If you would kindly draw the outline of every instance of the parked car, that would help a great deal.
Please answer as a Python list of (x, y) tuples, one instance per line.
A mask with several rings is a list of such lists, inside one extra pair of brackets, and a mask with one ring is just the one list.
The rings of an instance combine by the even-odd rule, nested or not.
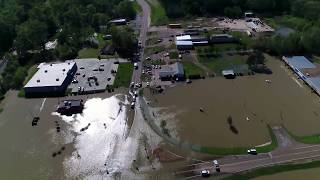
[(201, 172), (201, 176), (204, 177), (209, 177), (210, 175), (210, 171), (208, 170), (202, 170)]
[(253, 155), (257, 155), (258, 154), (255, 148), (251, 148), (253, 149), (248, 149), (247, 152), (248, 154)]
[(150, 86), (150, 82), (148, 82), (146, 84), (148, 88)]

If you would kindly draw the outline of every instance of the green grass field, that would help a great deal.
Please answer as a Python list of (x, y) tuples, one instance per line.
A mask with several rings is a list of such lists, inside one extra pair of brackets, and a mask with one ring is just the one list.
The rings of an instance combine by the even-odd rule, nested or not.
[(147, 47), (145, 50), (145, 54), (148, 56), (157, 52), (159, 53), (164, 51), (167, 49), (163, 46), (156, 46), (152, 47)]
[(165, 10), (157, 0), (147, 0), (147, 3), (150, 5), (151, 9), (151, 21), (152, 25), (156, 25), (157, 26), (161, 25), (165, 25), (167, 24), (169, 19), (168, 18)]
[(223, 70), (233, 68), (233, 67), (238, 65), (242, 65), (246, 64), (247, 58), (247, 56), (233, 55), (234, 56), (226, 55), (222, 55), (208, 54), (198, 53), (198, 61), (207, 67), (218, 75), (222, 75), (221, 74)]
[(182, 64), (183, 64), (186, 77), (189, 78), (189, 76), (200, 75), (200, 76), (204, 76), (205, 74), (205, 73), (202, 68), (198, 67), (198, 66), (191, 62), (182, 62)]
[(282, 165), (278, 165), (276, 166), (263, 168), (245, 173), (240, 174), (236, 174), (225, 178), (222, 179), (224, 180), (246, 180), (256, 178), (256, 177), (270, 175), (279, 173), (284, 172), (297, 170), (308, 169), (319, 167), (320, 167), (320, 161), (316, 161), (312, 162), (303, 164), (296, 164)]
[(285, 128), (289, 135), (294, 138), (297, 141), (301, 143), (308, 144), (320, 144), (320, 134), (318, 134), (307, 136), (297, 136), (292, 133), (286, 128), (284, 127), (286, 126), (283, 126), (284, 130)]
[(81, 49), (78, 53), (78, 58), (82, 59), (83, 58), (96, 58), (100, 55), (100, 51), (108, 42), (104, 40), (103, 41), (103, 36), (102, 34), (98, 34), (97, 39), (99, 42), (99, 47), (97, 48), (85, 48)]
[[(39, 65), (35, 65), (31, 66), (28, 70), (28, 74), (23, 83), (23, 86), (27, 84), (28, 82), (34, 75), (38, 70), (37, 67)], [(25, 97), (25, 92), (23, 88), (21, 88), (18, 94), (18, 97)]]
[(113, 86), (117, 88), (120, 87), (129, 87), (131, 80), (133, 72), (133, 64), (131, 63), (121, 63), (118, 68), (118, 69), (114, 83), (114, 85)]

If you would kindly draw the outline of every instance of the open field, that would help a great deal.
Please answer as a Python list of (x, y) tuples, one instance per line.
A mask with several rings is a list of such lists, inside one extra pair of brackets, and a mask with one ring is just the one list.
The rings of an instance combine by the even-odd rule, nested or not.
[(234, 56), (226, 55), (215, 55), (200, 53), (198, 51), (198, 58), (199, 62), (214, 72), (218, 75), (221, 75), (221, 73), (223, 70), (232, 68), (235, 66), (241, 65), (245, 65), (247, 60), (247, 56), (233, 55)]
[(318, 168), (306, 169), (302, 170), (298, 170), (286, 172), (276, 174), (267, 176), (263, 176), (256, 178), (253, 179), (256, 180), (271, 180), (269, 179), (276, 180), (280, 180), (284, 179), (297, 180), (305, 179), (312, 180), (318, 180), (320, 177), (320, 173), (319, 175), (320, 170), (319, 166)]
[(150, 5), (151, 9), (151, 21), (153, 25), (165, 25), (168, 21), (169, 20), (166, 14), (165, 10), (157, 0), (147, 0), (147, 3)]
[(197, 75), (204, 76), (205, 74), (206, 73), (202, 70), (204, 69), (202, 69), (193, 63), (192, 62), (184, 61), (182, 63), (184, 67), (186, 77), (188, 78), (190, 76)]
[(131, 81), (131, 77), (133, 72), (133, 64), (131, 63), (121, 63), (118, 68), (117, 74), (114, 83), (113, 87), (129, 87)]
[[(227, 80), (221, 77), (214, 78), (196, 81), (190, 85), (181, 85), (174, 88), (167, 89), (163, 94), (152, 96), (152, 106), (161, 107), (156, 116), (160, 116), (171, 114), (167, 121), (175, 124), (171, 131), (176, 131), (175, 133), (180, 140), (185, 143), (197, 144), (201, 147), (224, 147), (228, 148), (256, 146), (267, 143), (271, 140), (267, 125), (274, 126), (279, 125), (283, 125), (296, 136), (305, 136), (319, 134), (320, 123), (319, 119), (320, 109), (319, 97), (312, 93), (310, 89), (304, 85), (302, 81), (296, 79), (292, 72), (285, 67), (283, 63), (268, 56), (267, 66), (273, 71), (273, 75), (258, 75), (254, 76), (238, 77), (234, 80)], [(264, 81), (268, 79), (273, 83), (268, 84)], [(232, 128), (228, 122), (231, 117)], [(205, 109), (200, 113), (199, 108)]]
[(245, 180), (249, 179), (262, 180), (266, 180), (270, 179), (279, 180), (283, 179), (298, 180), (306, 178), (306, 179), (311, 180), (315, 180), (319, 179), (320, 162), (319, 161), (315, 161), (310, 163), (302, 164), (280, 165), (272, 167), (268, 167), (252, 171), (247, 173), (235, 175), (223, 179), (226, 180)]
[(103, 36), (102, 34), (98, 34), (97, 39), (99, 41), (99, 45), (98, 48), (85, 48), (81, 49), (78, 53), (78, 58), (96, 58), (100, 55), (100, 51), (107, 43), (104, 39), (103, 41)]

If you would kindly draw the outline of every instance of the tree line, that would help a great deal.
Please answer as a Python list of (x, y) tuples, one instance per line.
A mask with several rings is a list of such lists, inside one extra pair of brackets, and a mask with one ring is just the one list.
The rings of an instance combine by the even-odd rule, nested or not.
[[(26, 0), (0, 0), (0, 57), (4, 56), (4, 58), (9, 59), (7, 67), (0, 78), (0, 97), (7, 90), (11, 88), (18, 88), (21, 86), (23, 79), (17, 76), (25, 76), (27, 67), (35, 63), (57, 59), (61, 60), (75, 58), (78, 52), (82, 47), (87, 38), (95, 32), (101, 32), (101, 26), (107, 25), (110, 20), (116, 18), (121, 18), (134, 19), (136, 15), (132, 2), (128, 0)], [(54, 39), (58, 39), (58, 45), (56, 49), (52, 51), (45, 50), (45, 43)]]

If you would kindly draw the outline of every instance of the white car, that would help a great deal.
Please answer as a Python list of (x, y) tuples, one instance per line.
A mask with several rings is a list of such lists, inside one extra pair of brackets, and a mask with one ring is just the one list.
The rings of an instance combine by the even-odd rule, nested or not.
[(145, 70), (142, 70), (142, 74), (145, 74)]
[(151, 57), (147, 57), (146, 60), (151, 60)]
[(131, 105), (132, 110), (135, 106), (135, 102), (132, 102)]
[(219, 164), (217, 160), (213, 160), (213, 165), (215, 166), (219, 166)]
[(248, 149), (247, 152), (248, 154), (253, 155), (257, 155), (258, 154), (256, 149), (254, 148), (250, 149)]
[(135, 83), (133, 82), (131, 82), (130, 86), (133, 87), (134, 87)]
[(202, 170), (201, 172), (201, 176), (204, 177), (209, 177), (210, 175), (210, 171), (208, 170)]
[(148, 82), (146, 84), (148, 88), (150, 86), (150, 82)]

